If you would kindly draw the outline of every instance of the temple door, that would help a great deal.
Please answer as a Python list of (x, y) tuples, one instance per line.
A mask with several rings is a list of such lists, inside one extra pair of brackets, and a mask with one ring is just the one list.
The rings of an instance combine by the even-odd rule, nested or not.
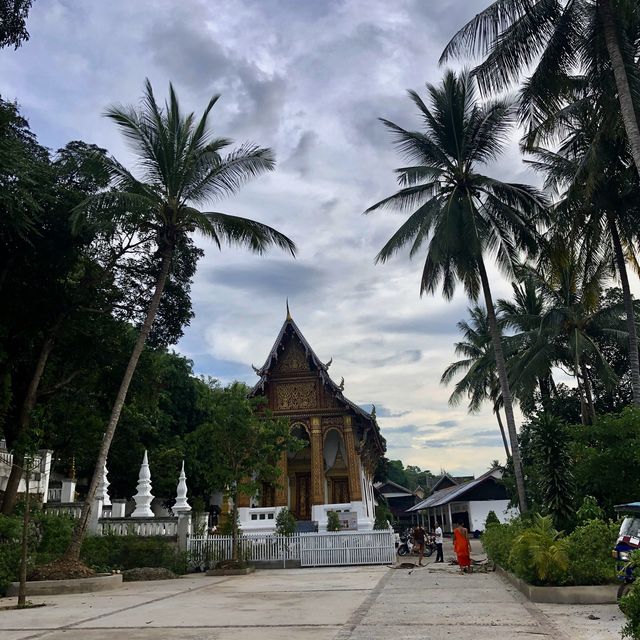
[(296, 476), (296, 500), (295, 515), (298, 520), (311, 520), (311, 473), (298, 473)]
[(335, 504), (342, 504), (350, 502), (349, 489), (349, 485), (348, 478), (335, 478), (332, 482), (332, 502)]
[(261, 500), (261, 507), (275, 507), (275, 495), (276, 493), (274, 484), (268, 483), (263, 483), (262, 487)]

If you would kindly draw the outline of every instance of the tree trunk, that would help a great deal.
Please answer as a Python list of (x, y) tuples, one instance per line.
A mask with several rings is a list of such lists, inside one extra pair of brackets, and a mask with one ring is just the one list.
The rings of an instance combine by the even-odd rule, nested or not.
[(584, 425), (590, 424), (589, 413), (586, 400), (584, 387), (581, 381), (581, 369), (577, 343), (578, 343), (578, 335), (577, 330), (574, 330), (575, 339), (574, 340), (575, 345), (574, 350), (574, 374), (576, 379), (577, 387), (580, 399), (581, 411), (581, 424)]
[(169, 272), (173, 250), (173, 245), (167, 244), (162, 254), (161, 268), (155, 284), (155, 290), (150, 302), (145, 319), (131, 355), (113, 405), (109, 421), (103, 437), (92, 479), (82, 509), (81, 516), (75, 527), (71, 543), (64, 555), (64, 561), (75, 561), (79, 559), (82, 542), (85, 536), (98, 485), (106, 463), (110, 447), (128, 391), (134, 373), (157, 313)]
[(586, 365), (583, 363), (580, 365), (581, 369), (581, 373), (583, 381), (584, 388), (587, 407), (589, 415), (589, 424), (594, 424), (596, 420), (596, 416), (593, 398), (592, 387), (588, 372)]
[(500, 409), (496, 406), (494, 410), (498, 424), (501, 434), (506, 455), (507, 461), (511, 456), (505, 432), (500, 413)]
[(38, 389), (44, 373), (48, 359), (63, 321), (62, 313), (53, 326), (42, 346), (24, 399), (20, 411), (18, 422), (18, 426), (14, 440), (15, 444), (13, 462), (2, 503), (2, 515), (11, 515), (14, 509), (17, 500), (18, 490), (24, 464), (24, 451), (21, 442), (26, 436), (30, 428), (32, 415), (37, 401)]
[(613, 214), (608, 213), (607, 217), (613, 243), (615, 258), (622, 288), (628, 334), (630, 367), (632, 384), (633, 404), (638, 407), (640, 404), (640, 361), (638, 349), (638, 341), (633, 304), (633, 298), (631, 293), (624, 254), (621, 241)]
[(545, 376), (539, 376), (538, 379), (538, 384), (540, 392), (541, 402), (544, 411), (546, 411), (548, 408), (551, 396), (550, 393), (550, 384), (548, 378)]
[[(25, 467), (25, 483), (26, 487), (23, 520), (23, 525), (21, 545), (21, 557), (18, 602), (18, 607), (26, 607), (26, 585), (27, 571), (28, 549), (28, 537), (30, 496), (29, 492), (30, 476), (30, 466)], [(32, 460), (29, 460), (29, 466)]]
[(621, 109), (621, 113), (625, 129), (630, 146), (632, 155), (638, 173), (640, 176), (640, 133), (625, 65), (620, 47), (614, 12), (610, 0), (597, 0), (598, 10), (602, 24), (603, 33), (615, 80)]
[(232, 519), (232, 560), (237, 563), (239, 558), (238, 541), (238, 491), (236, 487), (233, 496), (233, 506), (231, 515)]
[(478, 267), (481, 279), (485, 302), (496, 363), (496, 368), (500, 383), (505, 414), (511, 447), (512, 459), (521, 514), (527, 513), (527, 506), (523, 472), (519, 448), (512, 401), (504, 355), (502, 347), (501, 336), (498, 326), (488, 278), (482, 256), (478, 260)]

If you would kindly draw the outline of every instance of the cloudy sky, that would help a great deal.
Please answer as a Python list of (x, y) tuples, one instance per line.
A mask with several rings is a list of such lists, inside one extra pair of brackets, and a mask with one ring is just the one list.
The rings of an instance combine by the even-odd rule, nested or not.
[[(300, 253), (295, 261), (275, 252), (263, 258), (207, 246), (192, 290), (196, 317), (176, 349), (193, 359), (197, 373), (256, 382), (250, 363), (261, 366), (285, 317), (285, 300), (288, 296), (295, 320), (322, 360), (333, 357), (332, 376), (346, 378), (345, 395), (360, 405), (375, 403), (390, 457), (436, 471), (481, 473), (493, 459), (504, 457), (497, 427), (489, 409), (469, 417), (464, 407), (450, 408), (447, 401), (450, 391), (439, 384), (440, 373), (453, 360), (457, 321), (465, 317), (467, 304), (462, 292), (449, 304), (438, 296), (419, 298), (420, 263), (401, 256), (386, 265), (373, 265), (374, 256), (403, 219), (401, 215), (384, 212), (365, 217), (362, 210), (396, 189), (392, 169), (402, 165), (377, 117), (384, 117), (410, 129), (419, 125), (405, 90), (424, 90), (424, 82), (438, 82), (443, 72), (436, 64), (446, 40), (489, 0), (301, 0), (35, 0), (28, 24), (32, 39), (17, 51), (0, 51), (0, 92), (5, 99), (16, 99), (42, 143), (55, 149), (76, 138), (101, 145), (129, 165), (130, 155), (113, 126), (100, 115), (107, 104), (137, 102), (147, 76), (160, 97), (172, 81), (186, 109), (201, 111), (212, 94), (222, 94), (213, 117), (215, 132), (238, 141), (248, 140), (273, 148), (278, 158), (278, 170), (251, 183), (240, 195), (214, 207), (229, 213), (254, 217), (277, 227), (296, 241)], [(524, 169), (514, 144), (489, 172), (506, 180), (534, 180)], [(509, 295), (509, 285), (496, 274), (492, 279), (496, 297)]]

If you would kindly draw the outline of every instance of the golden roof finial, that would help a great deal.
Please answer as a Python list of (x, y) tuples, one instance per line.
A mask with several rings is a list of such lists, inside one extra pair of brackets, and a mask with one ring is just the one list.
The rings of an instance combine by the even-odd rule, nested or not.
[(288, 297), (286, 300), (286, 307), (287, 315), (286, 320), (291, 322), (292, 318), (290, 311), (288, 301)]

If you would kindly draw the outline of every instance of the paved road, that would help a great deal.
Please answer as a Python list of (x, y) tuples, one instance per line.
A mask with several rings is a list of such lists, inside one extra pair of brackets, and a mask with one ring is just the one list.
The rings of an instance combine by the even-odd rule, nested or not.
[[(92, 640), (104, 638), (137, 639), (183, 639), (286, 640), (376, 640), (384, 638), (434, 640), (469, 637), (479, 640), (521, 639), (618, 640), (621, 621), (615, 607), (561, 607), (532, 605), (494, 574), (456, 575), (454, 567), (429, 565), (425, 568), (397, 569), (366, 567), (259, 571), (249, 576), (220, 578), (197, 576), (168, 581), (125, 584), (121, 589), (112, 592), (44, 598), (47, 607), (25, 611), (0, 610), (0, 639), (5, 640)], [(588, 614), (596, 615), (600, 620), (588, 620)], [(0, 607), (9, 603), (9, 599), (0, 600)]]

